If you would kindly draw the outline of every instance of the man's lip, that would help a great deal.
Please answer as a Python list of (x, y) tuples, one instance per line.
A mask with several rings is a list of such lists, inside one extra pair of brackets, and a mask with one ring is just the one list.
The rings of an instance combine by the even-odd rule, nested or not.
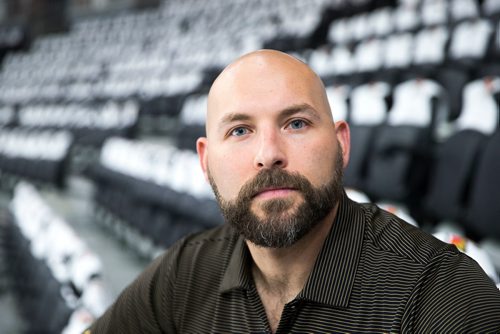
[(297, 189), (290, 187), (271, 187), (267, 188), (257, 191), (253, 197), (256, 197), (265, 193), (276, 191), (293, 191)]

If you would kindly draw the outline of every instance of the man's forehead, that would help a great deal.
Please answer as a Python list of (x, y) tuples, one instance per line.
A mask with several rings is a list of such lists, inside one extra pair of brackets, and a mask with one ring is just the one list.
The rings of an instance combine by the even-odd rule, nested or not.
[(263, 75), (267, 73), (269, 75), (278, 73), (289, 74), (299, 74), (300, 71), (303, 75), (310, 71), (309, 75), (313, 73), (305, 63), (283, 52), (272, 50), (259, 50), (245, 55), (239, 58), (227, 66), (216, 79), (213, 84), (210, 91), (209, 96), (215, 94), (220, 88), (224, 88), (225, 84), (231, 84), (237, 81), (243, 81), (250, 78), (246, 76), (255, 77), (257, 73)]
[[(261, 50), (244, 56), (229, 65), (219, 76), (214, 83), (210, 91), (208, 100), (207, 123), (213, 121), (217, 122), (228, 112), (244, 111), (248, 104), (254, 104), (257, 109), (265, 103), (269, 103), (269, 93), (273, 97), (292, 91), (297, 94), (298, 101), (283, 101), (284, 105), (277, 108), (279, 110), (295, 103), (315, 103), (311, 100), (319, 100), (324, 104), (324, 88), (321, 81), (309, 67), (298, 59), (281, 52), (269, 50)], [(303, 101), (299, 98), (307, 98)]]

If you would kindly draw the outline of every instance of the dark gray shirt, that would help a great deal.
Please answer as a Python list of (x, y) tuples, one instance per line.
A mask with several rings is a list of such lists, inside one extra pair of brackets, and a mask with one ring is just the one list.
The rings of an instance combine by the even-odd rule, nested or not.
[[(304, 288), (294, 300), (285, 305), (277, 333), (392, 333), (396, 332), (415, 333), (431, 332), (440, 333), (500, 333), (500, 292), (476, 262), (450, 245), (444, 243), (371, 204), (359, 205), (344, 196), (335, 221)], [(244, 241), (230, 226), (224, 226), (189, 237), (177, 243), (158, 259), (133, 283), (121, 295), (115, 303), (90, 329), (93, 333), (270, 333), (265, 311), (253, 282), (251, 271), (251, 257)]]

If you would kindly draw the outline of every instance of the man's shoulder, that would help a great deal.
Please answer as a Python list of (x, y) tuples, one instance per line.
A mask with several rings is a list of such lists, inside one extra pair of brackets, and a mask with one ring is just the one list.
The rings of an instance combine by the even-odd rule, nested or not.
[(201, 250), (206, 250), (212, 253), (217, 253), (218, 251), (226, 249), (229, 244), (233, 244), (240, 236), (227, 224), (222, 224), (222, 225), (206, 230), (189, 235), (187, 237), (180, 241), (182, 245), (183, 251), (190, 252), (197, 252)]
[(444, 243), (430, 234), (410, 224), (393, 214), (380, 208), (373, 204), (362, 204), (360, 205), (365, 214), (366, 220), (365, 233), (366, 241), (383, 251), (389, 252), (396, 256), (418, 264), (424, 265), (433, 260), (436, 256), (449, 255), (453, 256), (461, 254), (455, 246)]
[(214, 228), (191, 234), (179, 240), (170, 247), (163, 255), (163, 265), (168, 265), (170, 270), (176, 271), (181, 268), (199, 271), (204, 270), (205, 264), (209, 263), (212, 266), (218, 262), (222, 265), (230, 256), (239, 236), (227, 223)]

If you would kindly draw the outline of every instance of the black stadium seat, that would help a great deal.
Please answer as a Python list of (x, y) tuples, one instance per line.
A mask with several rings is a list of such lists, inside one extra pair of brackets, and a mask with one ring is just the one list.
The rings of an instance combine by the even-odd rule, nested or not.
[(344, 172), (344, 186), (356, 189), (365, 189), (365, 184), (368, 164), (370, 155), (373, 151), (373, 147), (376, 131), (376, 127), (359, 125), (355, 126), (354, 125), (350, 127), (351, 133), (351, 148), (348, 168), (347, 166)]
[(404, 203), (414, 199), (417, 194), (421, 194), (424, 189), (422, 190), (429, 165), (429, 148), (432, 143), (431, 134), (429, 129), (411, 126), (399, 126), (395, 127), (386, 125), (380, 129), (373, 145), (373, 150), (368, 169), (367, 179), (365, 189), (369, 196), (377, 200), (382, 199)]
[(471, 232), (474, 237), (479, 238), (493, 238), (500, 241), (500, 226), (499, 222), (500, 212), (500, 207), (499, 203), (500, 195), (500, 156), (499, 152), (500, 144), (500, 130), (497, 130), (488, 141), (485, 147), (476, 172), (473, 181), (468, 210), (466, 224), (467, 230)]
[(489, 137), (485, 134), (475, 130), (464, 130), (458, 132), (437, 147), (434, 157), (433, 171), (430, 178), (429, 186), (422, 204), (426, 217), (433, 222), (448, 220), (463, 222), (467, 207), (468, 194), (472, 185), (472, 176), (477, 166), (477, 161), (480, 156), (480, 152)]
[(386, 121), (388, 111), (391, 107), (390, 103), (391, 89), (388, 83), (379, 81), (361, 85), (353, 89), (351, 96), (350, 126), (351, 132), (351, 151), (349, 164), (345, 171), (344, 178), (344, 182), (345, 186), (356, 189), (364, 189), (367, 175), (367, 169), (370, 163), (370, 159), (373, 155), (374, 143), (381, 129), (381, 127)]
[(442, 89), (439, 84), (431, 80), (420, 78), (403, 82), (395, 87), (394, 94), (394, 103), (388, 115), (388, 122), (379, 131), (373, 143), (373, 150), (368, 168), (366, 182), (364, 191), (372, 198), (376, 200), (385, 200), (408, 204), (417, 200), (423, 192), (429, 166), (430, 150), (436, 138), (437, 120), (442, 119), (442, 115), (448, 113)]

